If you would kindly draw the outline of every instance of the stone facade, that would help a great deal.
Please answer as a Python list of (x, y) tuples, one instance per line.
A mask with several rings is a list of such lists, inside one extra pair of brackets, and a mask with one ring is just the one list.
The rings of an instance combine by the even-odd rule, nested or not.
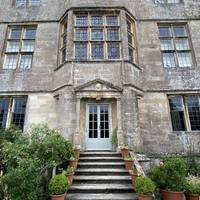
[[(131, 149), (138, 151), (144, 151), (148, 153), (186, 153), (191, 150), (196, 153), (200, 153), (200, 131), (173, 131), (168, 98), (168, 94), (200, 94), (200, 11), (200, 2), (196, 0), (185, 0), (179, 4), (155, 4), (154, 0), (92, 0), (82, 1), (72, 0), (42, 0), (41, 5), (36, 7), (16, 8), (13, 1), (0, 0), (0, 50), (1, 54), (0, 61), (0, 96), (28, 95), (25, 123), (24, 127), (26, 131), (32, 124), (45, 122), (62, 132), (66, 138), (73, 140), (75, 144), (79, 144), (86, 150), (87, 131), (86, 118), (86, 103), (110, 103), (112, 110), (112, 128), (110, 134), (117, 128), (119, 144), (127, 143)], [(73, 39), (74, 35), (74, 12), (91, 11), (102, 12), (119, 11), (121, 43), (121, 58), (117, 60), (86, 61), (82, 62), (74, 59)], [(189, 68), (181, 68), (167, 69), (163, 67), (158, 28), (158, 23), (187, 23), (190, 35), (194, 58), (193, 66)], [(14, 25), (27, 25), (30, 24), (37, 24), (37, 30), (32, 68), (27, 70), (11, 70), (3, 69), (5, 49), (8, 27)], [(135, 64), (129, 63), (128, 41), (126, 19), (127, 14), (135, 20), (136, 32), (136, 38), (137, 58)], [(61, 21), (67, 16), (68, 21), (67, 32), (67, 45), (66, 62), (59, 64), (59, 52)]]

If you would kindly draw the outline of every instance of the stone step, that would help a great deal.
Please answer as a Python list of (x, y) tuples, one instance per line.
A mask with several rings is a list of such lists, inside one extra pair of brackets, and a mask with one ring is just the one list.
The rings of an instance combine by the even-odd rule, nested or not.
[(80, 157), (121, 157), (121, 154), (120, 154), (116, 152), (83, 152), (85, 153), (81, 153)]
[(70, 193), (66, 195), (66, 199), (69, 200), (138, 200), (138, 198), (136, 194), (132, 193), (128, 193), (122, 194), (124, 193), (118, 194), (109, 194), (101, 193), (97, 194), (85, 193)]
[(77, 168), (77, 171), (76, 169), (75, 175), (102, 175), (106, 176), (113, 175), (117, 176), (118, 175), (129, 175), (129, 172), (124, 168), (125, 169), (118, 168), (120, 169), (104, 168), (92, 168), (94, 169), (88, 168), (82, 168), (84, 169)]
[(96, 157), (80, 157), (79, 162), (123, 162), (123, 159), (120, 157), (100, 157), (94, 156)]
[(96, 183), (100, 184), (109, 183), (131, 183), (131, 176), (85, 176), (82, 175), (78, 176), (74, 176), (74, 180), (73, 183)]
[(105, 193), (127, 193), (134, 192), (133, 187), (131, 184), (117, 184), (113, 183), (107, 184), (96, 184), (78, 183), (74, 183), (70, 188), (68, 192), (71, 193)]
[(82, 161), (78, 163), (78, 168), (125, 168), (125, 163), (123, 162), (82, 162)]

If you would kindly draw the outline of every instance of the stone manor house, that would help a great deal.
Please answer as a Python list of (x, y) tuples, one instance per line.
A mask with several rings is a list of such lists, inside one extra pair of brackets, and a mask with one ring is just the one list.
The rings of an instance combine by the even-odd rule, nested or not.
[(200, 153), (200, 0), (194, 0), (42, 0), (0, 0), (0, 127), (4, 128), (14, 124), (20, 126), (26, 132), (32, 124), (43, 123), (48, 123), (50, 127), (60, 130), (65, 137), (73, 141), (75, 145), (81, 145), (83, 150), (109, 150), (113, 149), (112, 138), (117, 135), (119, 145), (126, 144), (136, 151), (144, 151), (148, 153), (185, 153), (189, 152)]

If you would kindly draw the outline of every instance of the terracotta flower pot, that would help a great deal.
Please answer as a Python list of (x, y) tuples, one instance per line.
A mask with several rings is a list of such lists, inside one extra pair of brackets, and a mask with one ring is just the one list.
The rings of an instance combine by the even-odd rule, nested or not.
[(71, 185), (72, 185), (74, 176), (74, 173), (70, 173), (72, 174), (66, 174), (66, 176), (70, 184)]
[(77, 163), (77, 160), (69, 160), (69, 165), (70, 167), (74, 167), (76, 169), (78, 161)]
[(137, 175), (139, 174), (131, 174), (132, 178), (132, 182), (133, 188), (135, 186), (136, 180), (139, 176)]
[(121, 152), (122, 158), (124, 158), (129, 155), (129, 150), (125, 148), (121, 148)]
[(61, 194), (63, 195), (51, 195), (51, 200), (65, 200), (65, 194)]
[(123, 160), (125, 161), (125, 165), (127, 170), (131, 170), (133, 166), (134, 162), (134, 160)]
[(160, 190), (160, 192), (162, 196), (163, 200), (183, 200), (184, 194), (184, 192), (183, 191), (175, 192), (164, 190)]
[(198, 195), (193, 195), (186, 192), (185, 194), (186, 198), (186, 200), (199, 200), (200, 198), (200, 196)]
[(78, 160), (80, 156), (80, 149), (74, 149), (74, 155)]
[(152, 200), (152, 194), (151, 196), (149, 195), (139, 195), (139, 200)]

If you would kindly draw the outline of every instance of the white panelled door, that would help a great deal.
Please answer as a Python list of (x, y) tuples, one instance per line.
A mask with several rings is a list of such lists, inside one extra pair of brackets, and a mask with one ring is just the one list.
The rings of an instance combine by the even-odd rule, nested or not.
[(111, 136), (111, 131), (112, 123), (111, 112), (111, 108), (110, 104), (87, 104), (87, 117), (87, 150), (110, 150), (112, 149)]

